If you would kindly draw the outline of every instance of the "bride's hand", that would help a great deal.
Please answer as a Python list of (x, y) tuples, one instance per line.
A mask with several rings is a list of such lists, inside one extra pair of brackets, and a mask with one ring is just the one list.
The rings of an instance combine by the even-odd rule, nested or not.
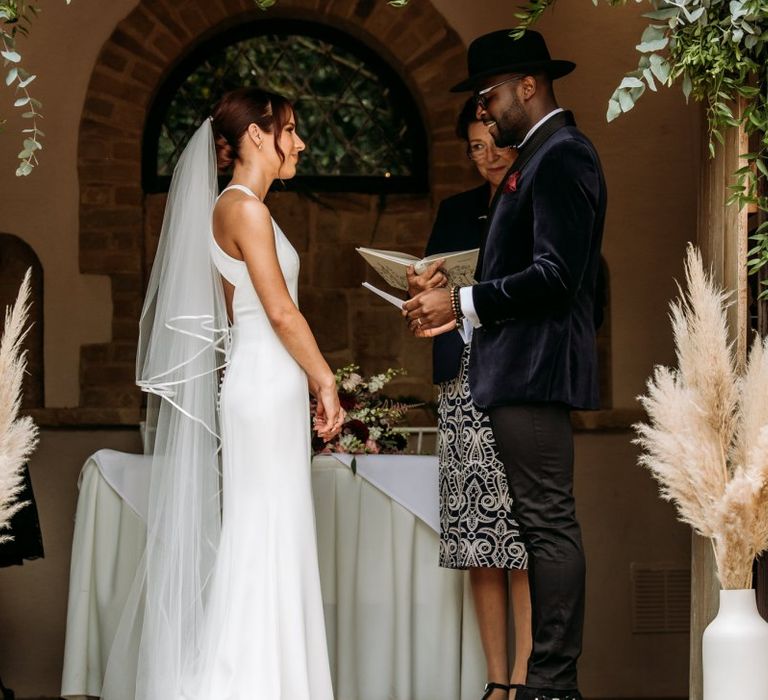
[(317, 408), (314, 427), (319, 437), (327, 441), (331, 440), (340, 432), (346, 417), (345, 411), (341, 408), (335, 381), (332, 376), (330, 381), (323, 384), (318, 384), (314, 391), (317, 401)]

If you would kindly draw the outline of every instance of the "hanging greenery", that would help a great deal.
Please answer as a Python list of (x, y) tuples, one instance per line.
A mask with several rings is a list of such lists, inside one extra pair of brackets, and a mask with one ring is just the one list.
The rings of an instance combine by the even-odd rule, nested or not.
[[(18, 35), (27, 36), (33, 19), (37, 16), (40, 10), (37, 0), (0, 0), (0, 55), (3, 60), (5, 85), (15, 89), (16, 95), (14, 107), (23, 110), (21, 117), (29, 121), (22, 131), (23, 148), (18, 155), (19, 164), (16, 170), (16, 176), (28, 176), (38, 163), (37, 152), (42, 150), (42, 140), (44, 134), (39, 125), (42, 115), (40, 111), (42, 106), (41, 102), (33, 97), (28, 86), (37, 78), (22, 67), (22, 57), (17, 48)], [(1, 119), (0, 128), (4, 126), (7, 120)], [(71, 0), (65, 0), (69, 5)]]
[[(768, 180), (768, 6), (768, 0), (634, 0), (648, 3), (652, 8), (642, 16), (650, 20), (636, 48), (640, 55), (637, 69), (625, 76), (609, 99), (606, 119), (610, 121), (631, 110), (646, 90), (657, 91), (658, 85), (669, 86), (679, 82), (685, 95), (705, 104), (708, 123), (710, 156), (714, 156), (718, 142), (723, 145), (725, 129), (742, 126), (757, 147), (743, 155), (746, 165), (735, 172), (728, 204), (742, 207), (752, 205), (768, 214), (768, 197), (760, 185)], [(768, 219), (754, 231), (748, 264), (750, 273), (755, 273), (768, 263)], [(556, 0), (532, 0), (516, 16), (521, 22), (515, 36), (535, 23)], [(768, 297), (768, 281), (764, 281), (760, 298)], [(611, 6), (627, 4), (628, 0), (606, 0)]]
[[(5, 86), (15, 89), (16, 98), (12, 106), (22, 110), (22, 119), (28, 119), (27, 125), (21, 130), (23, 145), (18, 157), (19, 163), (15, 174), (19, 176), (29, 175), (37, 164), (37, 152), (43, 149), (41, 141), (45, 135), (40, 128), (40, 120), (44, 117), (40, 112), (42, 104), (32, 96), (29, 86), (37, 76), (29, 73), (21, 64), (21, 56), (16, 45), (17, 36), (27, 36), (33, 19), (41, 12), (36, 0), (0, 0), (0, 55), (3, 59)], [(0, 128), (5, 125), (6, 119), (1, 119)], [(72, 0), (66, 0), (68, 6)]]

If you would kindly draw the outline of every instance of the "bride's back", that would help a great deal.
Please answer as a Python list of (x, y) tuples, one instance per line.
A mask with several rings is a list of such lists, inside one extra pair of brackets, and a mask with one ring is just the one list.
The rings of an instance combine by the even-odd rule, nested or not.
[[(229, 315), (235, 326), (239, 326), (251, 319), (263, 323), (266, 319), (265, 311), (251, 281), (247, 265), (244, 260), (235, 257), (226, 251), (216, 238), (212, 230), (210, 249), (212, 260), (223, 279)], [(295, 250), (273, 219), (272, 224), (279, 264), (287, 287), (295, 304), (298, 300), (299, 259)], [(226, 207), (234, 203), (227, 200), (241, 194), (247, 197), (257, 197), (254, 193), (243, 185), (229, 185), (219, 196), (216, 208)], [(227, 192), (233, 193), (228, 197), (224, 197)]]

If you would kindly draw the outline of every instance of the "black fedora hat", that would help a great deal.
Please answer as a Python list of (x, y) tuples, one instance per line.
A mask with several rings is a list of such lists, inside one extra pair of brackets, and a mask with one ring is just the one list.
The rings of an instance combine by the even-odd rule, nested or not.
[(451, 92), (461, 92), (473, 90), (480, 81), (491, 76), (509, 73), (545, 73), (552, 79), (560, 78), (569, 73), (575, 68), (575, 62), (551, 59), (544, 38), (536, 31), (526, 30), (519, 39), (513, 39), (510, 35), (513, 29), (504, 29), (480, 36), (470, 44), (467, 56), (468, 78), (451, 88)]

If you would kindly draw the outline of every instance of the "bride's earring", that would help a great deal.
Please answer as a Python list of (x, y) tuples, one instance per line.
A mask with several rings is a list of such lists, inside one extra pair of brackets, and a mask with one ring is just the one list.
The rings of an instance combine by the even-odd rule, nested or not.
[(261, 142), (263, 141), (262, 137), (260, 133), (257, 134), (258, 138), (257, 147), (261, 152), (263, 143)]

